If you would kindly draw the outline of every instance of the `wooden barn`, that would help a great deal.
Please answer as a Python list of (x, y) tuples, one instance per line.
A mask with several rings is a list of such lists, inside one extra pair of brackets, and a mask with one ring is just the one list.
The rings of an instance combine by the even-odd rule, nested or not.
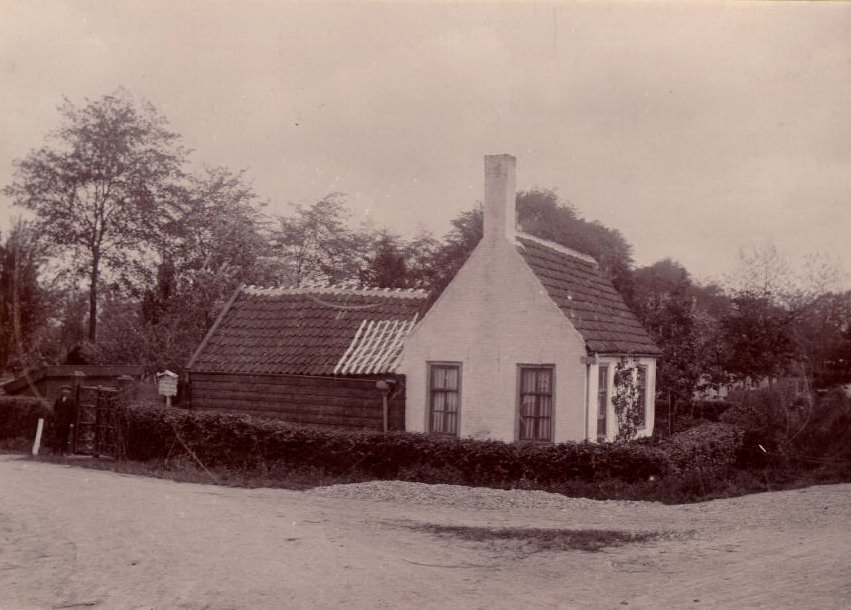
[(404, 429), (405, 389), (404, 378), (397, 373), (404, 339), (414, 326), (427, 300), (427, 293), (417, 290), (395, 290), (324, 288), (269, 289), (242, 287), (234, 295), (195, 352), (187, 366), (190, 401), (193, 408), (225, 410), (279, 418), (292, 423), (362, 429)]

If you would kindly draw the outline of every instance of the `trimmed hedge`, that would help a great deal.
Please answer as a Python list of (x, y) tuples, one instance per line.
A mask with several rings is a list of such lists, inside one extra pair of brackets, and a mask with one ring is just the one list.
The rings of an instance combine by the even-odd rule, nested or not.
[(667, 461), (662, 452), (648, 444), (638, 443), (602, 445), (589, 443), (567, 443), (551, 445), (533, 445), (441, 437), (406, 432), (340, 431), (293, 426), (280, 421), (219, 412), (191, 411), (156, 406), (134, 405), (125, 408), (123, 443), (126, 458), (135, 460), (166, 459), (190, 451), (194, 459), (207, 466), (247, 469), (279, 467), (296, 468), (306, 466), (318, 468), (332, 475), (356, 475), (384, 479), (396, 479), (503, 487), (526, 485), (546, 486), (569, 480), (591, 481), (616, 478), (626, 481), (642, 480), (666, 472)]
[(23, 396), (0, 396), (0, 439), (23, 438), (34, 439), (38, 418), (49, 420), (52, 415), (52, 407), (45, 401), (37, 397)]
[[(452, 438), (405, 432), (343, 431), (295, 426), (282, 421), (214, 411), (197, 411), (138, 403), (122, 406), (119, 417), (121, 458), (143, 461), (181, 458), (187, 454), (204, 466), (247, 471), (260, 470), (314, 468), (331, 475), (358, 478), (395, 479), (480, 486), (553, 488), (568, 481), (595, 482), (617, 480), (631, 483), (665, 475), (677, 475), (688, 472), (718, 470), (734, 464), (742, 446), (743, 431), (737, 426), (711, 422), (675, 435), (657, 445), (641, 440), (623, 444), (569, 443), (538, 445)], [(50, 408), (35, 397), (0, 397), (0, 438), (33, 437), (38, 417), (50, 416)]]

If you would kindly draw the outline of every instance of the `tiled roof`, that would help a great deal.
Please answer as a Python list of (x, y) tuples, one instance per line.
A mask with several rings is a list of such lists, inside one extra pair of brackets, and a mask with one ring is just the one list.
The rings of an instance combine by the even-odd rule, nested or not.
[(249, 287), (241, 290), (202, 343), (189, 365), (192, 370), (213, 372), (320, 375), (381, 373), (393, 372), (397, 364), (402, 338), (411, 328), (427, 298), (425, 291), (397, 290), (363, 290), (332, 288), (266, 289)]
[(517, 234), (518, 249), (526, 262), (542, 284), (551, 298), (584, 338), (589, 353), (612, 354), (661, 355), (660, 351), (609, 280), (602, 275), (594, 259), (549, 242), (524, 234)]

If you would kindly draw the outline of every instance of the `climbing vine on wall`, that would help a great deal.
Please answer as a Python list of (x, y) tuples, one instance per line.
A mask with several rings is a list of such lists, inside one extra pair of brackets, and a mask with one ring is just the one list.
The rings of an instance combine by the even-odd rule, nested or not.
[(631, 440), (635, 438), (638, 430), (643, 424), (644, 413), (640, 401), (640, 394), (638, 376), (638, 360), (633, 357), (622, 357), (616, 365), (614, 377), (614, 395), (612, 399), (618, 424), (617, 440)]

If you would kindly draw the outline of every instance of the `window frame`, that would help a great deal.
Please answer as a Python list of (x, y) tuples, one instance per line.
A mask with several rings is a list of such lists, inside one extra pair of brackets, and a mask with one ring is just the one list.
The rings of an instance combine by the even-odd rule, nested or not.
[[(427, 434), (455, 437), (460, 437), (463, 372), (462, 363), (453, 361), (427, 361), (426, 374), (427, 374), (426, 387), (426, 416), (425, 429)], [(454, 391), (457, 396), (457, 405), (455, 413), (455, 432), (451, 431), (433, 430), (433, 400), (434, 392), (432, 371), (435, 367), (450, 368), (456, 369), (458, 377), (457, 387)], [(441, 419), (445, 424), (446, 418), (446, 411), (443, 411), (444, 414)], [(447, 393), (452, 390), (438, 389), (439, 391)]]
[(636, 367), (636, 384), (638, 388), (639, 398), (640, 412), (642, 416), (641, 422), (637, 426), (637, 430), (645, 430), (647, 426), (648, 404), (648, 393), (649, 369), (648, 365), (639, 362)]
[[(597, 367), (597, 397), (595, 410), (597, 414), (595, 436), (597, 442), (604, 442), (608, 440), (608, 433), (610, 418), (609, 414), (611, 401), (611, 384), (609, 379), (611, 372), (611, 365), (607, 362), (600, 362)], [(600, 398), (604, 398), (603, 413), (603, 418), (600, 417)], [(600, 430), (600, 423), (602, 419), (604, 429), (601, 437)], [(605, 378), (605, 386), (601, 388), (600, 380)]]
[[(516, 425), (515, 438), (517, 442), (533, 444), (551, 444), (555, 442), (556, 384), (556, 368), (555, 364), (522, 363), (517, 365), (516, 410)], [(549, 420), (549, 439), (533, 438), (522, 438), (521, 434), (524, 428), (523, 423), (522, 407), (524, 394), (523, 389), (523, 372), (527, 370), (547, 370), (550, 375), (550, 412), (548, 416)], [(542, 418), (540, 415), (532, 416), (537, 420)], [(535, 396), (544, 395), (534, 392)], [(534, 426), (535, 431), (539, 428)], [(536, 399), (536, 408), (538, 403)]]

